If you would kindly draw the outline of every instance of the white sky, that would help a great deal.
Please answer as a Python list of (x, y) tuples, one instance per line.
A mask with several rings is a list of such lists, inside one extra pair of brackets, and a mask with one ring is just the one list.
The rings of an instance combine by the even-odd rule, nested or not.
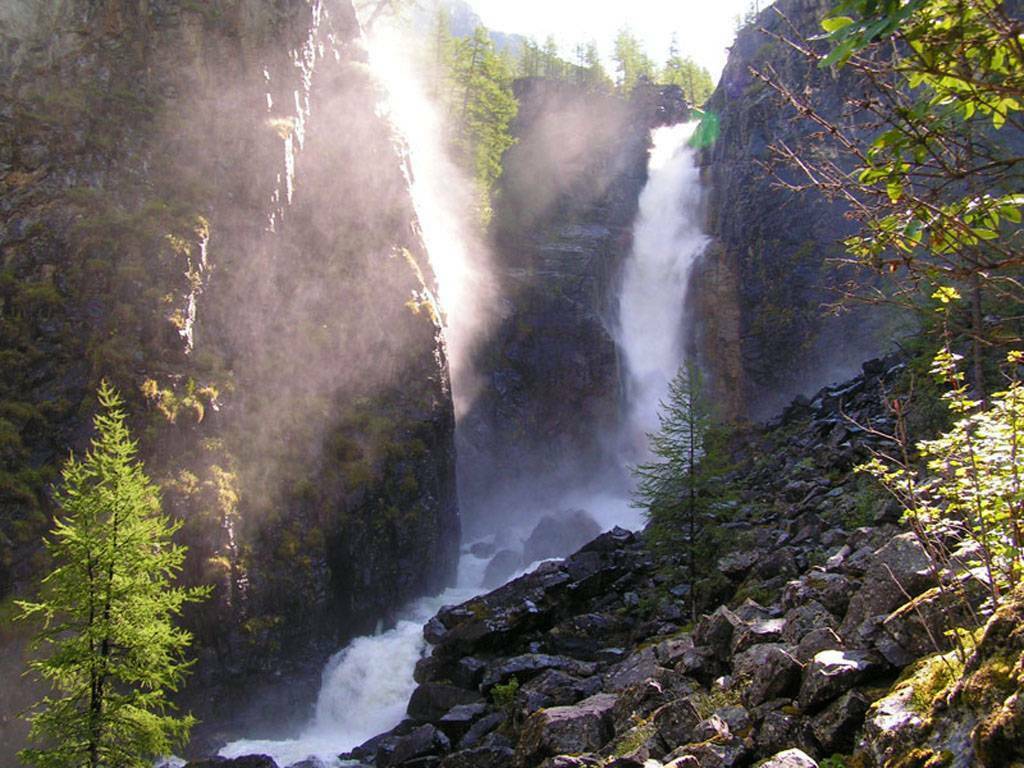
[(604, 58), (609, 60), (614, 38), (620, 28), (626, 24), (643, 43), (649, 56), (659, 64), (666, 58), (673, 32), (677, 33), (681, 53), (692, 57), (709, 71), (716, 82), (725, 63), (728, 47), (733, 41), (736, 15), (743, 15), (751, 0), (469, 0), (488, 28), (502, 32), (519, 33), (536, 38), (542, 43), (548, 34), (553, 34), (567, 56), (578, 42), (596, 41)]

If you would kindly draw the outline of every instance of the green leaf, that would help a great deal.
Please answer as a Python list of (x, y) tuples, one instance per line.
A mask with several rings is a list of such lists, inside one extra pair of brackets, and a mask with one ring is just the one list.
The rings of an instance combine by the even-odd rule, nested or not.
[(853, 18), (846, 16), (836, 16), (838, 17), (825, 18), (821, 23), (822, 28), (827, 32), (834, 33), (849, 26), (853, 23)]

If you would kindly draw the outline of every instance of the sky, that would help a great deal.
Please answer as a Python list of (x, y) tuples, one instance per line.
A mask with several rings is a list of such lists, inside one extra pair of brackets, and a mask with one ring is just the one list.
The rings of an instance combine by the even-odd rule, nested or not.
[(532, 36), (542, 42), (551, 33), (563, 48), (563, 55), (570, 53), (577, 42), (596, 41), (605, 59), (610, 59), (613, 41), (619, 29), (627, 24), (634, 35), (644, 43), (647, 53), (658, 63), (666, 59), (673, 33), (677, 33), (681, 53), (692, 57), (709, 71), (716, 82), (725, 63), (728, 47), (733, 41), (736, 15), (742, 16), (751, 5), (751, 0), (469, 0), (489, 29)]

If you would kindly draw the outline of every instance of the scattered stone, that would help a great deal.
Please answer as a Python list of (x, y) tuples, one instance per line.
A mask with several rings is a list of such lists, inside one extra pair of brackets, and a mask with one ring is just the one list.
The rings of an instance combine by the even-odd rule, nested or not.
[(595, 673), (596, 665), (590, 662), (582, 662), (569, 657), (543, 654), (524, 654), (506, 659), (487, 667), (480, 683), (480, 689), (485, 693), (498, 684), (503, 684), (514, 676), (521, 684), (544, 671), (554, 669), (579, 677), (589, 677)]
[(863, 723), (871, 701), (859, 691), (851, 690), (832, 703), (812, 721), (812, 731), (825, 754), (842, 753), (851, 753), (854, 748), (854, 736)]
[(686, 634), (668, 639), (663, 641), (656, 646), (655, 652), (658, 663), (666, 667), (672, 667), (682, 659), (687, 651), (691, 650), (694, 646), (693, 640), (691, 634)]
[(480, 745), (483, 739), (492, 732), (506, 720), (506, 713), (499, 711), (484, 716), (474, 723), (458, 743), (459, 750), (469, 750)]
[(613, 667), (605, 676), (604, 684), (605, 690), (612, 692), (618, 692), (629, 686), (642, 682), (648, 678), (657, 677), (659, 672), (663, 668), (659, 666), (655, 648), (647, 647), (631, 655), (627, 659)]
[(486, 714), (488, 708), (486, 704), (482, 703), (457, 705), (447, 712), (438, 722), (438, 726), (454, 743), (465, 736), (474, 723)]
[(759, 768), (818, 768), (818, 763), (800, 749), (789, 749), (782, 752), (777, 753), (761, 764)]
[(743, 694), (745, 703), (752, 708), (772, 699), (787, 697), (796, 692), (799, 687), (803, 668), (790, 649), (774, 645), (769, 647), (760, 664), (755, 669), (749, 684), (745, 688)]
[(812, 599), (788, 610), (784, 618), (785, 624), (780, 638), (785, 642), (792, 645), (798, 645), (809, 632), (821, 629), (834, 629), (838, 623), (834, 615), (830, 612), (818, 601)]
[(451, 747), (450, 741), (441, 730), (428, 723), (417, 728), (407, 735), (383, 742), (378, 748), (376, 755), (376, 768), (386, 768), (408, 762), (416, 758), (431, 756), (439, 756), (450, 751)]
[(879, 671), (882, 665), (876, 655), (867, 651), (824, 650), (816, 654), (804, 673), (798, 698), (800, 708), (808, 711), (814, 710), (831, 701), (865, 680), (873, 673)]
[(711, 649), (717, 658), (724, 661), (728, 659), (734, 632), (744, 622), (737, 615), (725, 606), (721, 606), (711, 614), (703, 616), (697, 624), (694, 632), (693, 639), (695, 646), (705, 646)]
[(694, 734), (702, 719), (697, 709), (690, 698), (682, 698), (671, 702), (659, 708), (652, 716), (652, 722), (656, 731), (669, 752), (679, 746), (687, 744), (693, 741)]
[(419, 685), (414, 691), (410, 699), (407, 710), (410, 717), (423, 722), (438, 720), (454, 707), (463, 704), (472, 704), (481, 701), (480, 693), (444, 683), (428, 682)]
[(609, 741), (613, 734), (612, 713), (617, 697), (609, 694), (598, 694), (575, 705), (540, 710), (529, 717), (523, 727), (516, 751), (516, 764), (523, 766), (531, 765), (545, 757), (563, 754), (577, 754), (597, 751)]
[(765, 715), (757, 732), (756, 743), (760, 754), (772, 754), (791, 747), (797, 746), (808, 752), (813, 752), (815, 747), (813, 734), (807, 721), (787, 707), (770, 711)]
[(447, 755), (439, 763), (440, 768), (506, 768), (513, 762), (514, 750), (507, 747), (480, 747), (474, 749), (464, 750)]
[(214, 757), (186, 763), (185, 768), (278, 768), (277, 763), (270, 757), (266, 755), (248, 755), (235, 758)]
[(855, 643), (860, 639), (862, 625), (873, 617), (888, 614), (905, 602), (908, 596), (912, 599), (934, 585), (928, 556), (914, 534), (907, 532), (893, 537), (874, 554), (866, 571), (860, 588), (853, 596), (839, 632), (846, 640)]
[(904, 686), (874, 703), (870, 709), (864, 724), (864, 743), (877, 765), (887, 765), (896, 757), (906, 754), (915, 744), (921, 733), (924, 721), (921, 715), (915, 711), (911, 703), (913, 692), (912, 686)]
[(759, 619), (737, 626), (734, 630), (732, 640), (732, 651), (733, 655), (741, 653), (755, 645), (763, 643), (776, 643), (782, 638), (782, 632), (786, 622), (782, 619)]

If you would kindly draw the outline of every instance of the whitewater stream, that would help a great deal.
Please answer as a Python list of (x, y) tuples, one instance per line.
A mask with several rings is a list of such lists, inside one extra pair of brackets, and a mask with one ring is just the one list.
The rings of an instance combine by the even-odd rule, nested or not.
[[(624, 454), (623, 461), (634, 461), (646, 451), (646, 434), (658, 429), (657, 408), (683, 358), (685, 290), (691, 267), (706, 245), (698, 217), (700, 198), (699, 176), (692, 150), (686, 145), (695, 125), (687, 124), (654, 130), (648, 182), (641, 196), (633, 251), (624, 268), (617, 336), (628, 372), (626, 443), (633, 448)], [(414, 666), (427, 650), (422, 627), (442, 606), (461, 603), (485, 591), (481, 585), (488, 560), (466, 553), (460, 559), (456, 586), (407, 606), (394, 628), (372, 636), (357, 638), (330, 659), (324, 670), (314, 716), (302, 733), (292, 740), (241, 740), (229, 744), (219, 752), (225, 758), (257, 753), (270, 755), (282, 768), (313, 757), (328, 766), (339, 765), (339, 755), (396, 726), (404, 718), (408, 700), (415, 689)], [(624, 498), (596, 497), (576, 499), (574, 505), (588, 510), (605, 531), (617, 525), (637, 529), (643, 518)], [(441, 206), (416, 205), (422, 219), (451, 214)], [(409, 141), (413, 164), (426, 177), (432, 162), (417, 166), (417, 139)], [(449, 323), (458, 324), (460, 315), (448, 307)], [(439, 222), (426, 220), (423, 231), (431, 233)], [(418, 188), (436, 192), (421, 176)]]

